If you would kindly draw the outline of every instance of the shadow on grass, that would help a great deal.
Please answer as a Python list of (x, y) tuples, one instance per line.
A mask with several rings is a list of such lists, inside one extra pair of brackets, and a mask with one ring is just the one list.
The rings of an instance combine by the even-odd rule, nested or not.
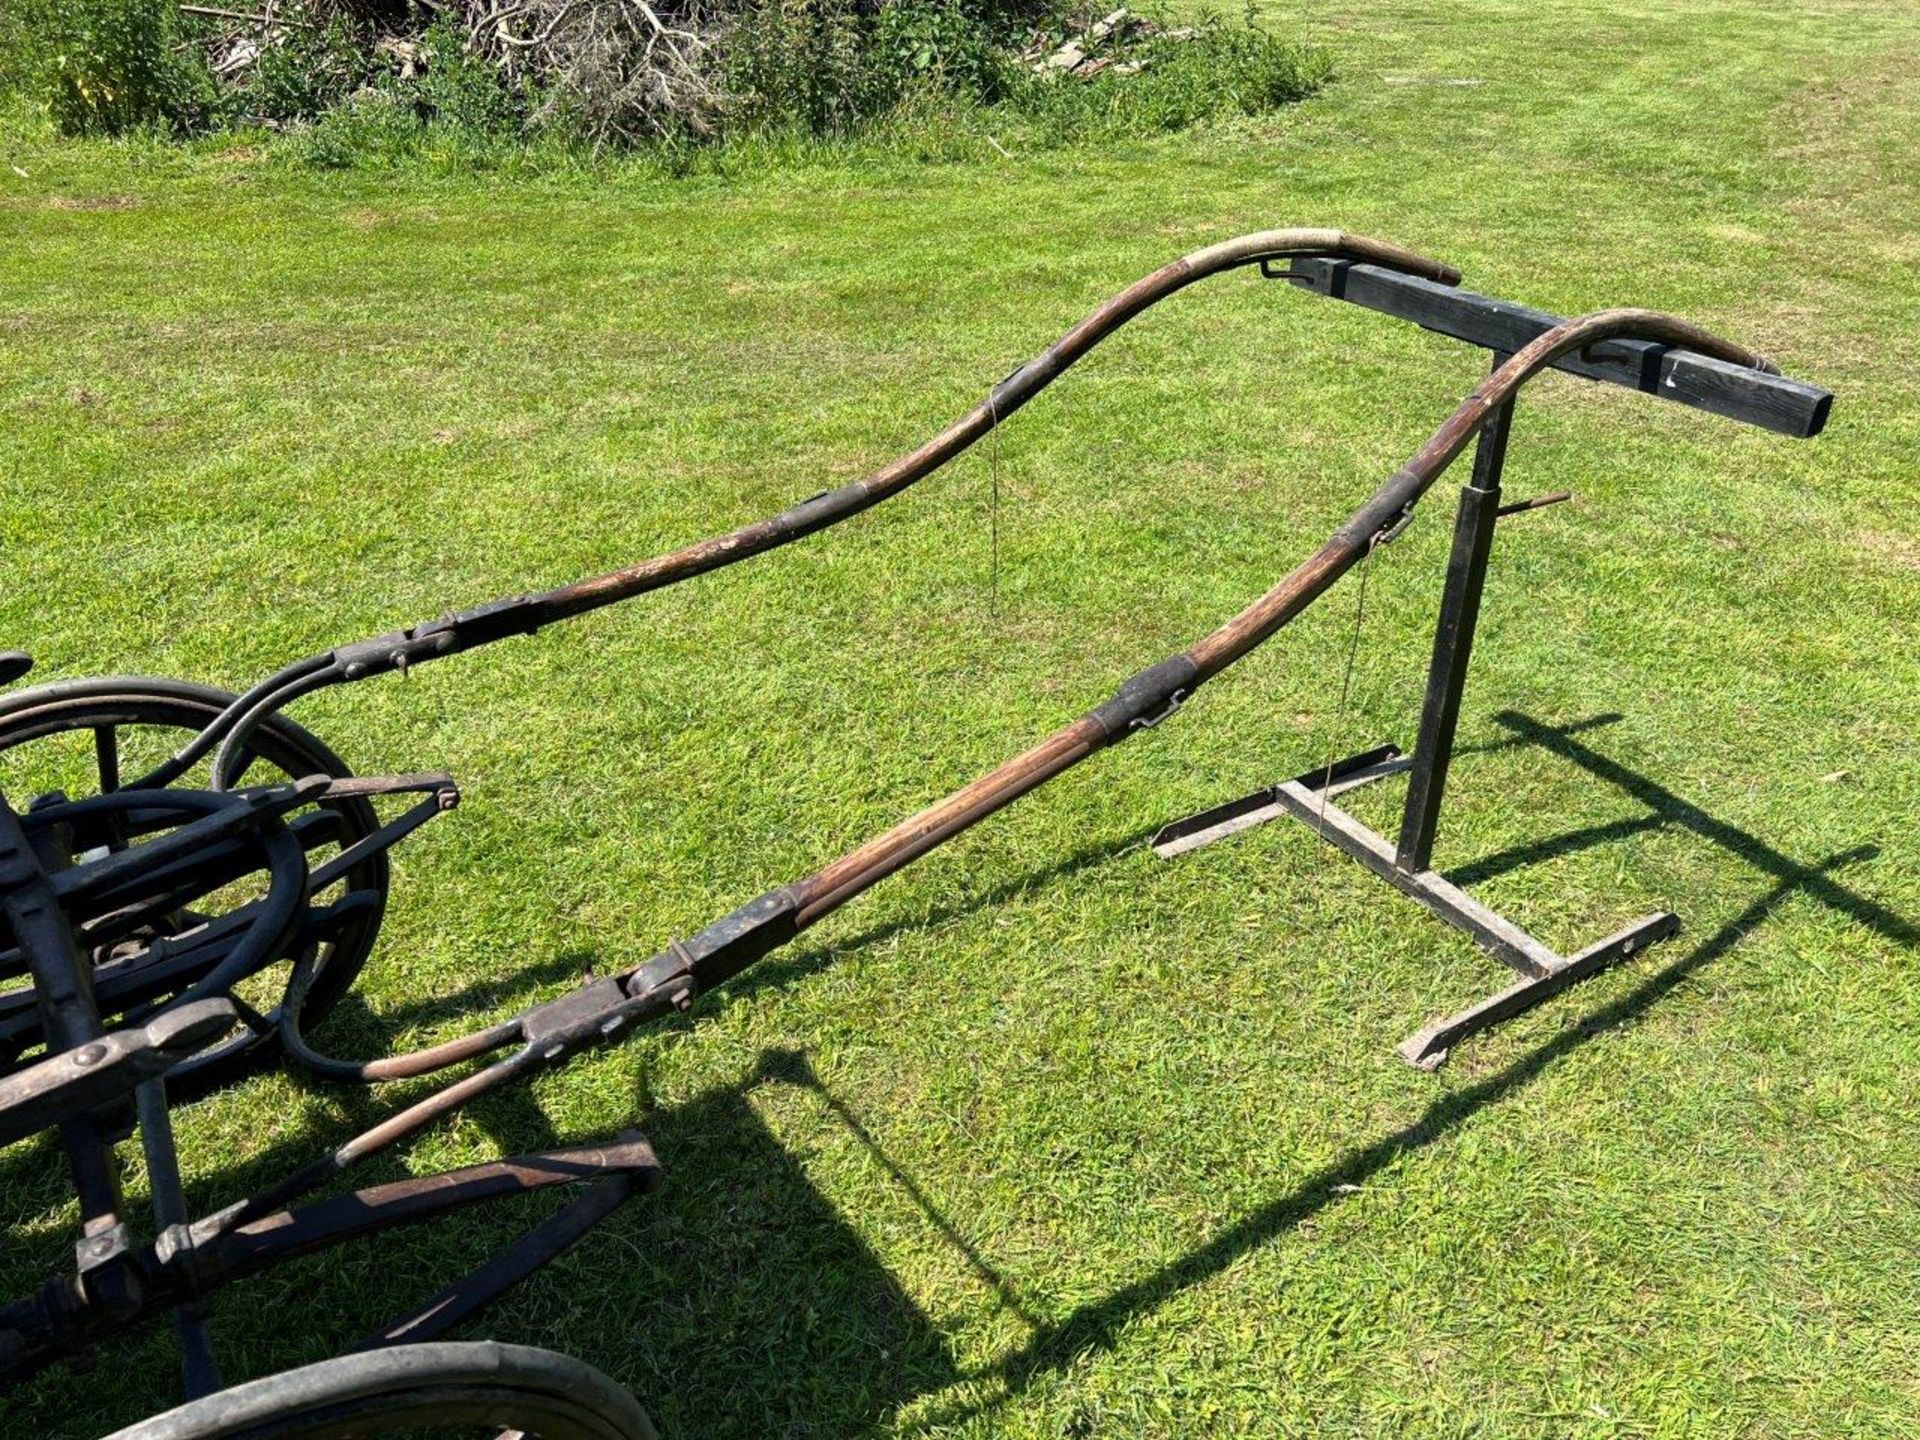
[[(639, 1388), (667, 1434), (870, 1433), (898, 1423), (902, 1407), (965, 1386), (916, 1418), (915, 1425), (948, 1426), (997, 1410), (1038, 1379), (1114, 1346), (1126, 1326), (1285, 1234), (1342, 1196), (1521, 1090), (1596, 1034), (1636, 1023), (1799, 894), (1810, 897), (1909, 947), (1920, 928), (1837, 881), (1835, 872), (1878, 852), (1862, 846), (1804, 865), (1574, 739), (1610, 717), (1554, 728), (1510, 712), (1498, 718), (1511, 735), (1495, 744), (1545, 747), (1644, 802), (1648, 815), (1563, 834), (1479, 860), (1453, 873), (1481, 878), (1667, 825), (1681, 826), (1729, 850), (1771, 878), (1769, 887), (1723, 926), (1614, 1001), (1491, 1076), (1433, 1100), (1404, 1126), (1356, 1148), (1162, 1268), (1048, 1323), (912, 1177), (887, 1156), (864, 1124), (795, 1051), (765, 1050), (750, 1081), (647, 1116), (643, 1124), (668, 1169), (663, 1190), (613, 1217), (533, 1295), (535, 1316), (572, 1267), (618, 1265), (618, 1289), (586, 1279), (577, 1288), (603, 1310), (590, 1327), (528, 1334), (577, 1352)], [(982, 1369), (960, 1370), (942, 1333), (813, 1182), (750, 1102), (753, 1090), (771, 1082), (815, 1096), (1030, 1335), (1016, 1350)], [(1106, 861), (1141, 842), (1145, 835), (1083, 848), (1058, 863), (931, 914), (889, 922), (840, 942), (759, 965), (706, 1004), (727, 1004), (820, 971), (834, 960), (903, 931), (925, 929)], [(553, 1134), (531, 1091), (516, 1085), (474, 1106), (471, 1118), (516, 1150), (544, 1144)], [(307, 1133), (242, 1169), (272, 1177), (322, 1142)], [(348, 1091), (344, 1129), (365, 1124), (372, 1097)], [(254, 1182), (224, 1173), (215, 1188), (230, 1194)], [(494, 1324), (510, 1327), (516, 1312), (511, 1300)]]
[(1556, 728), (1508, 710), (1495, 717), (1511, 736), (1479, 750), (1532, 746), (1551, 750), (1648, 805), (1649, 815), (1567, 833), (1460, 867), (1452, 876), (1481, 878), (1665, 825), (1679, 825), (1717, 844), (1772, 878), (1771, 887), (1689, 952), (1649, 976), (1626, 995), (1587, 1015), (1579, 1023), (1486, 1079), (1433, 1100), (1412, 1122), (1347, 1154), (1179, 1259), (1044, 1328), (1019, 1350), (966, 1379), (998, 1385), (1001, 1392), (984, 1401), (965, 1401), (922, 1418), (927, 1427), (948, 1425), (1006, 1404), (1042, 1374), (1065, 1370), (1090, 1353), (1110, 1349), (1126, 1325), (1228, 1268), (1241, 1256), (1274, 1240), (1400, 1161), (1445, 1136), (1483, 1109), (1509, 1098), (1596, 1035), (1633, 1024), (1735, 946), (1793, 896), (1804, 894), (1907, 948), (1920, 943), (1920, 927), (1833, 879), (1834, 871), (1878, 855), (1878, 846), (1859, 846), (1808, 865), (1794, 860), (1757, 837), (1715, 817), (1639, 773), (1583, 745), (1574, 735), (1619, 719), (1611, 714)]
[[(584, 1336), (561, 1345), (630, 1384), (666, 1436), (852, 1435), (872, 1433), (914, 1398), (944, 1389), (961, 1379), (946, 1337), (805, 1170), (804, 1158), (781, 1141), (751, 1101), (764, 1084), (791, 1085), (822, 1100), (878, 1158), (879, 1151), (858, 1121), (817, 1079), (803, 1054), (771, 1049), (748, 1081), (648, 1115), (642, 1127), (663, 1159), (668, 1178), (658, 1191), (610, 1216), (584, 1248), (599, 1257), (616, 1256), (623, 1273), (617, 1294), (595, 1298), (607, 1314)], [(992, 1274), (950, 1223), (942, 1232)], [(880, 1157), (894, 1178), (919, 1196), (911, 1179)], [(589, 1267), (583, 1284), (604, 1291)], [(553, 1335), (532, 1334), (534, 1342), (555, 1343)]]
[[(1176, 1262), (1096, 1302), (1085, 1305), (979, 1377), (1002, 1380), (1008, 1392), (992, 1403), (1004, 1403), (1042, 1373), (1066, 1368), (1090, 1352), (1108, 1349), (1125, 1325), (1176, 1295), (1226, 1270), (1237, 1258), (1285, 1233), (1409, 1155), (1451, 1132), (1482, 1109), (1506, 1099), (1594, 1036), (1637, 1021), (1702, 968), (1723, 956), (1806, 882), (1785, 879), (1695, 949), (1646, 980), (1629, 995), (1587, 1016), (1581, 1023), (1485, 1080), (1435, 1100), (1412, 1122), (1313, 1174), (1294, 1190), (1234, 1224)], [(1858, 850), (1829, 858), (1807, 871), (1807, 878), (1821, 878), (1828, 870), (1867, 856)], [(927, 1423), (950, 1423), (957, 1416), (945, 1415)]]
[(981, 1282), (994, 1292), (1002, 1307), (1024, 1322), (1030, 1331), (1040, 1331), (1043, 1323), (1025, 1307), (1014, 1287), (941, 1210), (919, 1184), (887, 1154), (853, 1110), (820, 1080), (805, 1052), (773, 1049), (762, 1055), (761, 1072), (766, 1078), (811, 1091), (858, 1142), (864, 1151), (907, 1193), (910, 1199), (941, 1236), (959, 1254)]
[[(1649, 807), (1647, 817), (1617, 823), (1628, 831), (1665, 826), (1684, 828), (1731, 853), (1777, 881), (1804, 890), (1807, 896), (1904, 947), (1920, 947), (1920, 926), (1827, 877), (1820, 868), (1809, 869), (1752, 834), (1715, 817), (1646, 776), (1594, 750), (1573, 737), (1580, 732), (1621, 718), (1610, 714), (1568, 726), (1552, 727), (1509, 709), (1494, 716), (1516, 744), (1544, 749), (1586, 770)], [(1470, 869), (1482, 872), (1476, 878), (1582, 847), (1552, 841), (1503, 854), (1452, 873), (1457, 884)], [(1601, 826), (1580, 834), (1591, 835), (1614, 827)]]
[[(1490, 875), (1669, 825), (1683, 826), (1725, 847), (1771, 877), (1768, 889), (1698, 944), (1574, 1026), (1484, 1080), (1436, 1098), (1405, 1125), (1348, 1153), (1158, 1271), (1046, 1322), (954, 1220), (881, 1147), (857, 1114), (820, 1079), (802, 1053), (763, 1051), (755, 1080), (797, 1087), (815, 1096), (1030, 1335), (1024, 1344), (987, 1367), (957, 1372), (935, 1330), (925, 1330), (909, 1299), (875, 1273), (873, 1257), (844, 1229), (768, 1136), (725, 1108), (741, 1102), (731, 1093), (649, 1125), (669, 1169), (665, 1215), (634, 1222), (650, 1246), (693, 1229), (692, 1247), (654, 1273), (669, 1291), (702, 1293), (707, 1318), (641, 1365), (615, 1365), (615, 1372), (646, 1389), (696, 1377), (688, 1394), (649, 1394), (666, 1434), (744, 1433), (795, 1426), (816, 1433), (864, 1433), (898, 1424), (898, 1408), (953, 1386), (966, 1389), (916, 1416), (913, 1428), (940, 1429), (990, 1415), (1039, 1379), (1113, 1347), (1130, 1324), (1294, 1229), (1328, 1206), (1532, 1083), (1596, 1035), (1637, 1023), (1797, 896), (1811, 896), (1902, 944), (1912, 945), (1920, 929), (1836, 881), (1835, 872), (1879, 853), (1865, 845), (1805, 865), (1575, 741), (1572, 735), (1608, 723), (1608, 716), (1557, 729), (1506, 714), (1511, 744), (1547, 747), (1648, 804), (1648, 815), (1564, 834), (1476, 862), (1466, 872)], [(849, 1304), (847, 1291), (835, 1289), (832, 1315), (889, 1360), (841, 1358), (825, 1370), (795, 1350), (788, 1320), (755, 1319), (755, 1332), (779, 1335), (770, 1365), (711, 1409), (713, 1376), (730, 1371), (739, 1386), (738, 1352), (719, 1350), (715, 1323), (737, 1324), (739, 1310), (758, 1316), (776, 1294), (780, 1309), (819, 1282), (814, 1245), (832, 1246), (871, 1301)], [(728, 1230), (733, 1217), (709, 1214), (697, 1199), (688, 1210), (670, 1197), (688, 1162), (718, 1161), (722, 1177), (774, 1174), (800, 1234), (772, 1242), (754, 1226), (754, 1265), (716, 1275), (703, 1249), (720, 1225), (723, 1248), (744, 1243)], [(795, 958), (782, 974), (756, 968), (757, 983), (780, 983), (828, 963), (826, 951)], [(1044, 873), (1055, 879), (1127, 847), (1127, 842), (1083, 853)], [(866, 945), (933, 918), (884, 926), (850, 943)], [(971, 901), (970, 909), (1024, 888), (1031, 879)], [(764, 1266), (797, 1262), (800, 1269), (770, 1276)], [(725, 1189), (734, 1179), (693, 1180)], [(712, 1294), (717, 1279), (730, 1293)]]
[[(595, 1231), (620, 1226), (659, 1284), (647, 1290), (670, 1298), (646, 1337), (650, 1348), (679, 1339), (691, 1354), (710, 1336), (783, 1358), (765, 1370), (777, 1383), (755, 1387), (755, 1411), (834, 1434), (869, 1427), (914, 1396), (949, 1386), (957, 1377), (938, 1332), (807, 1179), (746, 1103), (748, 1086), (645, 1117), (675, 1184)], [(294, 1134), (187, 1184), (188, 1211), (202, 1216), (274, 1184), (317, 1155), (443, 1086), (445, 1075), (374, 1088), (300, 1080), (324, 1105)], [(934, 911), (876, 926), (840, 942), (765, 962), (704, 1001), (692, 1017), (676, 1017), (651, 1033), (665, 1033), (769, 987), (789, 984), (904, 931), (933, 928), (1095, 866), (1145, 842), (1145, 833), (1081, 848), (1058, 862)], [(310, 1038), (324, 1052), (376, 1056), (404, 1029), (473, 1010), (500, 1011), (502, 994), (533, 1000), (537, 990), (594, 969), (598, 956), (571, 952), (502, 982), (491, 978), (377, 1015), (351, 992)], [(321, 1350), (336, 1350), (388, 1316), (366, 1311), (378, 1297), (330, 1290), (325, 1256), (295, 1261), (288, 1274), (301, 1294), (327, 1295), (307, 1313), (283, 1303), (275, 1323), (289, 1332), (324, 1338)], [(478, 1098), (459, 1114), (505, 1153), (529, 1153), (561, 1143), (530, 1085), (518, 1082)], [(43, 1209), (68, 1194), (64, 1159), (51, 1134), (11, 1147), (0, 1161), (0, 1185)], [(434, 1273), (476, 1264), (525, 1229), (527, 1206), (512, 1204), (463, 1215), (458, 1242), (429, 1260)], [(812, 1090), (849, 1124), (874, 1156), (925, 1205), (914, 1183), (888, 1161), (850, 1112), (819, 1085), (803, 1056), (770, 1051), (752, 1085), (772, 1080)], [(64, 1272), (71, 1260), (71, 1235), (49, 1233), (8, 1259), (16, 1273)], [(398, 1152), (373, 1156), (352, 1171), (355, 1187), (408, 1175)], [(676, 1393), (702, 1397), (701, 1386), (679, 1362), (668, 1365)], [(247, 1301), (213, 1305), (216, 1338)], [(57, 1396), (64, 1385), (57, 1370), (34, 1387)], [(840, 1354), (841, 1336), (862, 1336), (859, 1354)], [(616, 1374), (632, 1371), (631, 1356), (604, 1361)], [(957, 1228), (943, 1223), (942, 1234), (966, 1249)], [(712, 1434), (712, 1413), (687, 1428)], [(780, 1293), (762, 1303), (746, 1299), (771, 1287)], [(979, 1273), (992, 1274), (982, 1257), (967, 1250)]]

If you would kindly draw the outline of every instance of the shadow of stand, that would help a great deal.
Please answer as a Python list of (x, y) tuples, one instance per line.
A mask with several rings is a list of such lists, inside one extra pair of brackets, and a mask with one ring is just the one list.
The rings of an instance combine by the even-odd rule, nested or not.
[(1643, 979), (1635, 988), (1489, 1077), (1435, 1099), (1412, 1122), (1347, 1154), (1179, 1259), (1039, 1330), (1028, 1344), (998, 1362), (964, 1376), (966, 1382), (999, 1386), (998, 1395), (942, 1407), (919, 1417), (916, 1428), (938, 1428), (990, 1413), (1010, 1402), (1040, 1375), (1065, 1370), (1090, 1353), (1111, 1349), (1125, 1326), (1179, 1294), (1220, 1274), (1242, 1256), (1284, 1234), (1393, 1166), (1452, 1132), (1480, 1110), (1509, 1098), (1597, 1035), (1637, 1022), (1711, 964), (1725, 956), (1792, 897), (1805, 895), (1904, 947), (1920, 945), (1920, 927), (1832, 878), (1843, 867), (1875, 858), (1878, 846), (1862, 845), (1805, 865), (1750, 833), (1717, 818), (1650, 779), (1577, 741), (1576, 734), (1617, 721), (1614, 714), (1555, 728), (1509, 710), (1495, 717), (1511, 735), (1481, 750), (1534, 745), (1560, 755), (1647, 805), (1649, 814), (1572, 832), (1498, 854), (1449, 872), (1457, 881), (1482, 880), (1535, 862), (1669, 825), (1679, 825), (1729, 851), (1771, 878), (1769, 889), (1691, 950)]
[(1609, 833), (1672, 826), (1683, 828), (1723, 849), (1776, 880), (1803, 890), (1810, 898), (1906, 948), (1920, 947), (1920, 927), (1876, 902), (1799, 863), (1752, 834), (1715, 817), (1646, 776), (1598, 752), (1574, 737), (1579, 733), (1620, 719), (1614, 713), (1569, 726), (1552, 727), (1513, 710), (1496, 713), (1494, 720), (1509, 732), (1513, 743), (1547, 750), (1624, 792), (1649, 808), (1647, 815), (1494, 856), (1454, 873), (1480, 879), (1550, 855), (1567, 853), (1615, 837)]
[[(643, 1123), (667, 1164), (669, 1183), (651, 1199), (622, 1211), (595, 1232), (600, 1241), (554, 1267), (526, 1338), (551, 1340), (540, 1320), (576, 1264), (622, 1261), (617, 1298), (599, 1295), (592, 1324), (564, 1346), (637, 1387), (667, 1434), (869, 1433), (890, 1427), (906, 1405), (963, 1387), (970, 1392), (915, 1416), (914, 1429), (947, 1426), (992, 1413), (1039, 1378), (1113, 1346), (1126, 1325), (1210, 1278), (1524, 1087), (1597, 1034), (1633, 1023), (1735, 946), (1790, 898), (1803, 893), (1909, 948), (1920, 938), (1920, 927), (1839, 883), (1833, 873), (1878, 852), (1865, 845), (1804, 865), (1575, 739), (1616, 716), (1554, 728), (1508, 711), (1497, 718), (1510, 735), (1487, 749), (1526, 744), (1551, 750), (1640, 800), (1650, 813), (1504, 851), (1451, 872), (1458, 878), (1490, 876), (1667, 825), (1679, 825), (1721, 846), (1772, 878), (1768, 889), (1689, 952), (1644, 978), (1634, 989), (1484, 1080), (1436, 1098), (1407, 1124), (1347, 1154), (1162, 1268), (1051, 1322), (1043, 1321), (974, 1242), (883, 1149), (852, 1109), (825, 1085), (802, 1053), (769, 1049), (748, 1080), (651, 1115)], [(958, 1367), (945, 1338), (749, 1103), (752, 1089), (769, 1082), (815, 1095), (1030, 1335), (1013, 1353), (977, 1370)], [(902, 930), (927, 928), (1116, 856), (1143, 836), (1079, 850), (1053, 866), (934, 914), (880, 925), (844, 941), (757, 967), (710, 1003), (730, 1004), (767, 986), (787, 983)], [(551, 1133), (531, 1095), (521, 1094), (488, 1120), (521, 1141), (528, 1130)]]

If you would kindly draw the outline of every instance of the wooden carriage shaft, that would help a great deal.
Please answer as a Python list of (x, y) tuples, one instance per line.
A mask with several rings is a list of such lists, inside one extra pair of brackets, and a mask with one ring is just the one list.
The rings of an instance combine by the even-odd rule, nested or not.
[(1563, 322), (1515, 353), (1478, 387), (1317, 552), (1258, 599), (1187, 649), (1133, 675), (1103, 704), (992, 770), (800, 880), (766, 892), (639, 964), (529, 1011), (488, 1039), (488, 1046), (521, 1043), (518, 1052), (391, 1117), (242, 1208), (250, 1216), (287, 1202), (437, 1118), (473, 1095), (525, 1073), (534, 1066), (558, 1063), (583, 1046), (621, 1039), (647, 1020), (690, 1005), (885, 878), (1100, 751), (1168, 718), (1202, 685), (1273, 636), (1354, 566), (1379, 536), (1397, 524), (1528, 380), (1573, 352), (1621, 335), (1653, 336), (1684, 352), (1718, 353), (1735, 365), (1763, 366), (1767, 362), (1681, 320), (1647, 311), (1617, 309)]
[[(979, 405), (924, 445), (856, 482), (819, 494), (774, 516), (613, 572), (541, 592), (511, 596), (309, 658), (262, 682), (171, 760), (138, 783), (167, 785), (216, 744), (215, 789), (227, 788), (246, 733), (268, 715), (310, 691), (473, 649), (727, 566), (840, 523), (931, 474), (1007, 419), (1107, 336), (1169, 295), (1210, 275), (1258, 264), (1262, 273), (1498, 351), (1515, 353), (1563, 323), (1557, 316), (1458, 289), (1458, 271), (1391, 245), (1335, 231), (1298, 229), (1264, 232), (1205, 248), (1156, 271), (1102, 305), (1040, 356), (1015, 370)], [(1553, 358), (1552, 368), (1638, 390), (1786, 434), (1811, 437), (1823, 427), (1832, 398), (1826, 391), (1780, 376), (1758, 356), (1717, 354), (1710, 337), (1674, 334), (1649, 339), (1615, 335)]]
[[(1557, 324), (1497, 365), (1494, 371), (1316, 553), (1257, 600), (1184, 651), (1134, 675), (1109, 701), (943, 799), (789, 886), (769, 892), (620, 977), (629, 996), (652, 995), (679, 1005), (734, 974), (881, 880), (1093, 754), (1165, 719), (1204, 684), (1278, 632), (1354, 566), (1379, 537), (1405, 516), (1458, 455), (1492, 423), (1503, 428), (1513, 397), (1530, 377), (1578, 352), (1596, 351), (1617, 336), (1658, 337), (1674, 354), (1716, 350), (1733, 365), (1766, 363), (1693, 327), (1648, 312), (1615, 310)], [(1496, 479), (1502, 439), (1479, 451), (1488, 481)], [(1457, 707), (1457, 696), (1435, 710), (1435, 734), (1450, 724), (1444, 711)], [(1421, 804), (1438, 806), (1438, 788), (1430, 776)], [(1449, 689), (1461, 682), (1461, 666), (1442, 679)]]

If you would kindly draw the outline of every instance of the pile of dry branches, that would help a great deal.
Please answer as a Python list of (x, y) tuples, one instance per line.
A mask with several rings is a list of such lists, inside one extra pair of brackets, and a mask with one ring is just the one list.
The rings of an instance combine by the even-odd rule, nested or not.
[[(710, 137), (731, 119), (761, 114), (781, 83), (830, 91), (857, 78), (860, 49), (879, 29), (889, 7), (909, 0), (261, 0), (238, 10), (196, 1), (178, 8), (201, 18), (208, 61), (216, 77), (243, 93), (277, 50), (280, 69), (323, 71), (329, 82), (300, 88), (305, 109), (281, 115), (263, 107), (264, 119), (304, 119), (328, 105), (385, 87), (385, 79), (425, 83), (413, 92), (415, 103), (432, 106), (434, 70), (478, 61), (486, 67), (512, 112), (534, 127), (557, 124), (598, 144), (648, 141), (665, 136)], [(974, 15), (1049, 11), (1049, 0), (963, 0), (954, 10)], [(937, 15), (946, 8), (929, 0), (912, 0)]]
[(677, 129), (705, 136), (717, 125), (724, 98), (712, 50), (738, 4), (697, 0), (440, 0), (434, 10), (464, 33), (469, 53), (493, 62), (511, 86), (528, 80), (542, 98), (535, 121), (552, 120), (564, 109), (566, 120), (597, 141), (646, 139)]
[[(455, 58), (477, 59), (492, 66), (507, 93), (529, 97), (534, 125), (560, 119), (598, 142), (643, 140), (671, 132), (708, 136), (717, 126), (726, 98), (717, 51), (730, 27), (762, 0), (418, 0), (417, 7), (400, 0), (265, 0), (265, 4), (228, 8), (224, 5), (181, 3), (178, 10), (201, 20), (208, 63), (215, 77), (244, 88), (267, 52), (322, 32), (343, 35), (362, 61), (350, 69), (410, 81)], [(448, 36), (465, 55), (454, 57)]]

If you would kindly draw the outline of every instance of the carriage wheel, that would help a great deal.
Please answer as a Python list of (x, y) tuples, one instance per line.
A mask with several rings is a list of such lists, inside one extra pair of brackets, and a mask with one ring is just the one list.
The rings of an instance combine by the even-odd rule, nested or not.
[[(74, 800), (122, 787), (170, 755), (225, 708), (234, 696), (216, 688), (183, 681), (137, 677), (116, 677), (45, 685), (0, 698), (0, 787), (16, 797), (58, 788)], [(351, 987), (371, 951), (384, 911), (391, 872), (383, 852), (353, 865), (336, 890), (371, 892), (375, 902), (349, 916), (320, 946), (313, 983), (302, 1011), (306, 1024), (317, 1024)], [(300, 725), (276, 714), (248, 742), (254, 763), (246, 778), (253, 783), (320, 774), (344, 778), (352, 773), (332, 750)], [(272, 1057), (278, 1036), (242, 1028), (179, 1065), (169, 1076), (169, 1090), (184, 1099), (214, 1089)], [(338, 845), (345, 846), (377, 829), (380, 821), (368, 800), (354, 798), (324, 802), (339, 817)], [(280, 996), (267, 993), (267, 976), (249, 983), (256, 1006), (275, 1019)], [(208, 917), (185, 912), (157, 928), (159, 934), (176, 933)], [(197, 770), (176, 783), (184, 789), (206, 779)], [(96, 965), (113, 957), (100, 953)]]
[(442, 1342), (402, 1346), (345, 1356), (244, 1384), (190, 1403), (109, 1436), (105, 1440), (380, 1440), (384, 1437), (496, 1437), (500, 1440), (656, 1440), (646, 1414), (625, 1390), (593, 1367), (554, 1352), (490, 1342)]

